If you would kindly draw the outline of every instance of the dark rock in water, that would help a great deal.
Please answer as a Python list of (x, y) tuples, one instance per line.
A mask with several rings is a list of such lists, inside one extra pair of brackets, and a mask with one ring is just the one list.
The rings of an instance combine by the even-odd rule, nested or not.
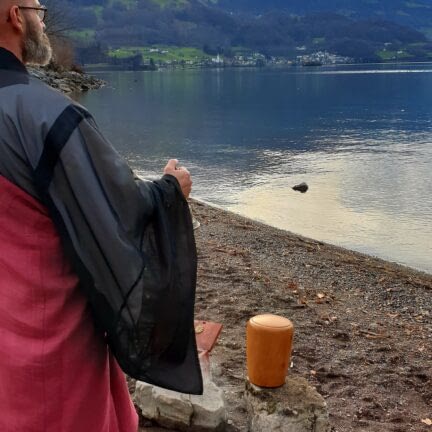
[(302, 193), (306, 193), (309, 187), (308, 186), (305, 182), (303, 182), (299, 184), (292, 187), (293, 190), (298, 191)]

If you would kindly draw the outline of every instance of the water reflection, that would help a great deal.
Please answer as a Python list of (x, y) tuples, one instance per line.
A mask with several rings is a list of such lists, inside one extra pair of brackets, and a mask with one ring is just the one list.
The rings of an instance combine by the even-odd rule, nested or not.
[[(111, 83), (109, 87), (83, 95), (81, 100), (94, 114), (101, 127), (134, 168), (147, 175), (156, 175), (169, 157), (178, 157), (193, 170), (195, 196), (288, 230), (390, 259), (432, 272), (432, 174), (430, 168), (432, 161), (432, 67), (427, 65), (399, 66), (365, 66), (356, 70), (353, 66), (316, 72), (271, 70), (179, 71), (156, 73), (120, 73), (100, 74)], [(299, 195), (291, 190), (291, 186), (305, 180), (311, 187), (307, 194)]]
[[(306, 158), (311, 165), (304, 175), (293, 174), (276, 178), (267, 178), (266, 184), (258, 184), (238, 192), (235, 203), (228, 205), (229, 209), (249, 216), (283, 229), (287, 229), (313, 238), (348, 247), (427, 270), (431, 268), (430, 257), (432, 233), (432, 214), (430, 208), (423, 205), (430, 199), (430, 185), (419, 185), (422, 190), (403, 196), (409, 189), (411, 177), (416, 177), (415, 168), (412, 173), (408, 168), (403, 178), (396, 183), (389, 181), (379, 184), (382, 178), (374, 172), (372, 163), (368, 171), (361, 169), (371, 161), (362, 159), (353, 164), (348, 155), (323, 159), (321, 155), (314, 155)], [(306, 179), (310, 187), (309, 191), (303, 195), (294, 192), (288, 187)], [(301, 165), (305, 166), (305, 161), (303, 156)]]

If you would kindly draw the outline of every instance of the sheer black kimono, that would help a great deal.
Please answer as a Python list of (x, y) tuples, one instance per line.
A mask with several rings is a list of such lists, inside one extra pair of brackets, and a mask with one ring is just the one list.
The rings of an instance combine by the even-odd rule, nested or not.
[(194, 394), (202, 394), (202, 381), (194, 336), (193, 317), (196, 277), (196, 252), (190, 212), (175, 177), (167, 175), (154, 182), (143, 181), (135, 177), (128, 166), (101, 134), (89, 113), (66, 97), (29, 77), (23, 65), (8, 52), (0, 48), (0, 146), (2, 153), (0, 164), (0, 174), (46, 205), (60, 234), (66, 251), (79, 275), (81, 287), (85, 292), (92, 307), (96, 323), (105, 333), (107, 342), (123, 370), (132, 377), (173, 390)]

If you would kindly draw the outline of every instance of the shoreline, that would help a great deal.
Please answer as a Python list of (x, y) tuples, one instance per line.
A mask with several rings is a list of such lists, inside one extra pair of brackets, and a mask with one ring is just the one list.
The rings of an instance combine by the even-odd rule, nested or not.
[(226, 209), (216, 204), (210, 203), (199, 198), (193, 197), (191, 201), (204, 206), (207, 206), (216, 210), (237, 216), (262, 226), (269, 229), (273, 229), (302, 239), (306, 242), (314, 242), (320, 245), (324, 245), (330, 248), (334, 248), (338, 249), (342, 252), (357, 254), (365, 259), (375, 260), (383, 264), (391, 265), (399, 268), (403, 271), (418, 273), (421, 276), (428, 277), (432, 277), (432, 273), (425, 270), (394, 261), (364, 252), (361, 252), (347, 247), (316, 239), (300, 234), (294, 232), (287, 229), (279, 228), (263, 221), (257, 220), (228, 209)]
[[(432, 301), (432, 276), (406, 267), (293, 234), (193, 200), (191, 204), (193, 215), (202, 225), (195, 232), (198, 254), (198, 274), (196, 298), (196, 319), (222, 323), (223, 330), (211, 357), (213, 379), (224, 391), (229, 418), (228, 432), (246, 432), (248, 428), (243, 396), (246, 372), (245, 345), (245, 328), (248, 318), (263, 313), (271, 313), (287, 317), (293, 322), (295, 329), (291, 373), (306, 378), (327, 401), (333, 432), (424, 432), (429, 430), (421, 420), (431, 418), (432, 394)], [(143, 432), (160, 430), (144, 422)]]
[(84, 92), (95, 89), (98, 89), (102, 87), (107, 83), (86, 73), (82, 73), (74, 71), (57, 71), (42, 67), (28, 66), (27, 68), (30, 74), (31, 75), (39, 79), (48, 85), (68, 95), (78, 92)]
[(432, 60), (430, 61), (408, 61), (370, 62), (361, 63), (357, 62), (351, 63), (345, 63), (325, 64), (318, 66), (304, 66), (300, 64), (285, 64), (281, 65), (277, 64), (269, 64), (264, 66), (250, 65), (227, 65), (221, 66), (183, 65), (169, 65), (159, 66), (156, 70), (134, 69), (123, 68), (116, 65), (102, 64), (88, 64), (84, 65), (84, 70), (87, 75), (96, 72), (158, 72), (184, 70), (218, 70), (253, 69), (264, 70), (268, 69), (273, 70), (285, 70), (298, 69), (307, 71), (314, 70), (318, 70), (322, 68), (353, 67), (375, 66), (416, 65), (423, 65), (432, 64)]

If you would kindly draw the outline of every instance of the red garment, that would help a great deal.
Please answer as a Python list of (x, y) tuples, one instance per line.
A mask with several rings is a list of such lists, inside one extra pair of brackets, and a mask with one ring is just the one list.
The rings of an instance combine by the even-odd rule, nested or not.
[(0, 175), (0, 432), (135, 432), (138, 427), (138, 419), (129, 395), (125, 376), (108, 350), (102, 335), (95, 329), (86, 299), (77, 287), (78, 280), (63, 253), (59, 237), (44, 206)]

